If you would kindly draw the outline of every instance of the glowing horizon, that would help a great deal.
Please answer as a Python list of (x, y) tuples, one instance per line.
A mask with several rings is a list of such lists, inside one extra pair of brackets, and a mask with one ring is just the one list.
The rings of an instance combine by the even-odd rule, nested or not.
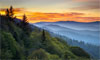
[(99, 9), (100, 11), (99, 6), (99, 0), (27, 0), (29, 1), (25, 0), (6, 0), (8, 1), (4, 0), (0, 0), (0, 14), (4, 15), (5, 13), (5, 9), (9, 8), (11, 4), (14, 8), (14, 12), (16, 17), (17, 15), (17, 18), (22, 19), (23, 14), (26, 14), (29, 22), (31, 23), (42, 22), (49, 22), (64, 21), (72, 21), (83, 22), (87, 22), (100, 21), (100, 17), (98, 16), (100, 16)]

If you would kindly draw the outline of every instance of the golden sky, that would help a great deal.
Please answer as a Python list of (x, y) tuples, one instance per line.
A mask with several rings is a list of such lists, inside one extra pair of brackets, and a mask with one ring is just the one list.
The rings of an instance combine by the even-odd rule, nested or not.
[(17, 16), (17, 18), (22, 19), (23, 14), (26, 14), (27, 16), (28, 21), (32, 23), (41, 22), (49, 22), (64, 21), (72, 21), (83, 22), (87, 22), (100, 21), (100, 14), (99, 9), (100, 11), (99, 6), (99, 0), (0, 0), (0, 14), (5, 14), (5, 9), (10, 7), (12, 4), (13, 8), (14, 6), (15, 16)]

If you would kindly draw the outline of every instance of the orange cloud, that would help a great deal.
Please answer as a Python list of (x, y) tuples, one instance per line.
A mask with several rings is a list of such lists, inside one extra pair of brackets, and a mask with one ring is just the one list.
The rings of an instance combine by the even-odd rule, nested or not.
[[(43, 22), (50, 22), (63, 21), (72, 21), (83, 22), (87, 22), (100, 21), (100, 17), (93, 17), (87, 16), (87, 18), (85, 13), (74, 12), (64, 13), (48, 13), (34, 12), (27, 11), (23, 8), (15, 8), (14, 11), (16, 17), (17, 15), (17, 18), (22, 19), (23, 14), (26, 14), (27, 16), (27, 18), (30, 23)], [(0, 13), (5, 14), (5, 9), (0, 9)]]
[[(20, 13), (24, 12), (25, 9), (23, 8), (15, 8), (13, 9), (14, 11), (15, 16), (17, 14), (18, 15)], [(6, 9), (8, 8), (2, 8), (1, 7), (0, 12), (3, 16), (6, 12)]]
[(100, 17), (85, 17), (85, 14), (83, 13), (77, 13), (73, 12), (71, 13), (34, 13), (28, 14), (27, 12), (27, 15), (29, 22), (33, 23), (40, 22), (50, 22), (63, 21), (72, 21), (83, 22), (87, 22), (100, 21)]

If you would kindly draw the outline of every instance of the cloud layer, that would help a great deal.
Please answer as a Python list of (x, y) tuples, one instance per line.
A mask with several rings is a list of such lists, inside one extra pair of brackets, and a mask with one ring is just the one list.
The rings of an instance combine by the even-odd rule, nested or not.
[(7, 9), (4, 9), (9, 7), (7, 6), (13, 5), (15, 7), (14, 10), (15, 16), (16, 16), (21, 19), (22, 19), (23, 14), (26, 14), (28, 18), (29, 22), (34, 22), (32, 23), (44, 21), (48, 22), (63, 21), (72, 21), (85, 22), (100, 21), (100, 17), (97, 17), (100, 15), (98, 11), (100, 10), (99, 7), (100, 9), (99, 4), (99, 0), (0, 0), (0, 12), (1, 14), (5, 14), (5, 10)]
[(76, 1), (78, 3), (80, 3), (80, 5), (76, 7), (75, 7), (71, 9), (82, 10), (89, 10), (96, 9), (100, 9), (99, 3), (100, 5), (100, 0), (73, 0)]

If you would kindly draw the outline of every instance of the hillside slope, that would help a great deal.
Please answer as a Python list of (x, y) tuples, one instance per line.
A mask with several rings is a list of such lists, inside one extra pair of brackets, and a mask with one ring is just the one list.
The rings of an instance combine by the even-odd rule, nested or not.
[(39, 22), (32, 25), (34, 25), (42, 29), (44, 29), (48, 31), (51, 35), (62, 38), (63, 39), (66, 41), (67, 41), (68, 44), (74, 46), (78, 46), (85, 50), (87, 52), (95, 59), (100, 59), (100, 53), (97, 52), (100, 52), (100, 39), (99, 34), (100, 36), (99, 32), (100, 32), (99, 26), (100, 28), (100, 21), (85, 23), (86, 22), (81, 22), (67, 21), (60, 21), (58, 22)]
[[(42, 30), (34, 26), (33, 27), (32, 29), (30, 26), (30, 25), (29, 23), (27, 27), (22, 26), (20, 25), (21, 22), (18, 23), (15, 22), (17, 21), (12, 21), (8, 18), (10, 17), (2, 16), (0, 16), (0, 39), (1, 37), (0, 42), (1, 46), (0, 47), (0, 59), (13, 59), (28, 60), (32, 59), (33, 60), (40, 60), (38, 59), (45, 60), (65, 60), (70, 59), (79, 60), (81, 59), (86, 60), (90, 60), (90, 55), (84, 51), (84, 50), (79, 47), (76, 47), (70, 46), (63, 40), (62, 39), (50, 36), (50, 35), (47, 31), (43, 30)], [(13, 20), (12, 17), (11, 19)]]

